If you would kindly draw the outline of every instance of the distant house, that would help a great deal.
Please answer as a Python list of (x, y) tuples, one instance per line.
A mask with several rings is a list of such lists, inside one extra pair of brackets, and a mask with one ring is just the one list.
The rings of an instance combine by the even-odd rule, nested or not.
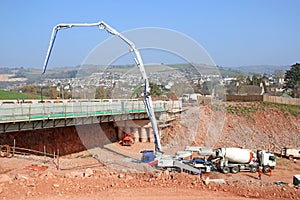
[(262, 95), (264, 92), (264, 88), (259, 86), (251, 85), (243, 85), (239, 87), (237, 93), (237, 94), (242, 95)]

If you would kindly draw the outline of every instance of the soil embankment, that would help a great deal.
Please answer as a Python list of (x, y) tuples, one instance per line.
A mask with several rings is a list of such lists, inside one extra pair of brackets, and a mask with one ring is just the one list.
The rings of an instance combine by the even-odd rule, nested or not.
[(103, 123), (99, 124), (82, 125), (44, 129), (32, 130), (8, 133), (0, 135), (0, 144), (7, 144), (13, 147), (15, 139), (16, 147), (34, 150), (42, 152), (46, 151), (48, 153), (52, 154), (55, 152), (61, 155), (65, 155), (74, 153), (86, 150), (91, 148), (98, 147), (102, 147), (106, 144), (108, 144), (117, 140), (116, 135), (116, 131), (113, 123)]
[(216, 106), (211, 106), (189, 107), (182, 115), (182, 119), (180, 122), (164, 131), (162, 137), (162, 141), (170, 148), (180, 147), (182, 149), (186, 145), (191, 145), (212, 147), (216, 148), (221, 147), (240, 147), (252, 149), (264, 149), (277, 151), (283, 147), (300, 147), (300, 115), (293, 114), (274, 105), (267, 105), (260, 103), (227, 103), (226, 105)]

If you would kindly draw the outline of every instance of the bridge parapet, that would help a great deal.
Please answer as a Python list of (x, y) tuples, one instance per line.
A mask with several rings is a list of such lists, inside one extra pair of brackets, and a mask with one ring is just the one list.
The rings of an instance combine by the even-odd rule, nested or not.
[[(65, 101), (61, 103), (35, 103), (29, 104), (25, 103), (15, 104), (4, 104), (0, 105), (1, 112), (0, 115), (0, 133), (15, 131), (34, 129), (55, 127), (70, 126), (78, 124), (87, 124), (103, 122), (118, 121), (133, 119), (143, 119), (148, 118), (143, 101), (131, 101), (120, 101), (98, 102), (94, 101), (90, 102), (69, 102)], [(156, 113), (178, 110), (182, 110), (182, 105), (181, 101), (153, 101), (153, 107)]]

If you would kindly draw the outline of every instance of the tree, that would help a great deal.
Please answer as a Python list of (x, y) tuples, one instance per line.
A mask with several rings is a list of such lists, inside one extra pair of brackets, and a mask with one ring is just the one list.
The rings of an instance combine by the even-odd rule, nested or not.
[(100, 86), (96, 88), (96, 92), (95, 97), (97, 99), (107, 99), (112, 98), (112, 89), (108, 88), (105, 88), (101, 86)]
[(246, 81), (246, 85), (252, 85), (252, 81), (250, 77), (248, 76), (247, 75)]
[[(162, 95), (163, 92), (162, 91), (159, 86), (155, 83), (149, 82), (150, 91), (150, 95), (153, 97), (157, 97), (161, 95)], [(144, 89), (144, 86), (140, 86), (136, 88), (135, 89), (131, 97), (133, 98), (137, 98), (141, 97), (142, 94)]]
[(49, 97), (47, 98), (53, 99), (57, 98), (59, 96), (59, 92), (58, 92), (56, 87), (52, 86), (46, 89), (45, 87), (43, 90), (43, 95)]
[(299, 63), (295, 63), (297, 64), (292, 65), (289, 71), (288, 69), (285, 74), (285, 83), (284, 88), (286, 91), (290, 90), (293, 97), (298, 98), (300, 97), (300, 93), (299, 89), (300, 85), (300, 65)]
[(150, 95), (154, 96), (158, 96), (162, 95), (163, 92), (162, 91), (159, 86), (155, 83), (149, 82), (150, 90)]
[(260, 85), (261, 81), (261, 80), (258, 75), (254, 74), (252, 77), (252, 85)]
[(245, 79), (243, 74), (241, 73), (240, 73), (235, 76), (237, 81), (237, 82), (242, 83), (244, 80)]
[(20, 90), (24, 93), (29, 93), (38, 94), (39, 93), (38, 90), (39, 92), (38, 86), (32, 85), (26, 85), (20, 88)]

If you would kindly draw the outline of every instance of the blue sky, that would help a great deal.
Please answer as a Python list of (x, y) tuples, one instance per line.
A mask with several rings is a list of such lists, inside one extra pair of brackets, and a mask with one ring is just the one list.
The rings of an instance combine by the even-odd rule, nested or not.
[[(40, 1), (29, 0), (25, 1), (7, 0), (0, 0), (0, 17), (1, 26), (0, 37), (0, 67), (12, 66), (21, 67), (42, 67), (43, 62), (47, 49), (52, 27), (59, 23), (65, 23), (74, 22), (79, 23), (104, 21), (122, 32), (137, 28), (150, 27), (159, 27), (176, 30), (192, 38), (205, 48), (217, 65), (232, 67), (251, 65), (290, 65), (296, 62), (300, 62), (300, 19), (299, 15), (300, 1), (296, 0), (288, 0), (284, 1), (274, 0), (269, 1), (265, 0), (240, 1), (224, 0), (199, 1), (195, 0), (175, 1), (168, 0), (162, 1), (154, 0), (150, 1), (134, 0), (119, 1), (115, 0), (110, 1), (92, 0), (63, 0)], [(91, 29), (90, 31), (84, 30), (75, 30), (71, 32), (59, 33), (59, 38), (56, 42), (54, 50), (57, 54), (51, 58), (55, 60), (55, 65), (64, 66), (71, 66), (80, 64), (88, 53), (98, 44), (109, 37), (107, 34), (100, 34), (98, 30)]]

